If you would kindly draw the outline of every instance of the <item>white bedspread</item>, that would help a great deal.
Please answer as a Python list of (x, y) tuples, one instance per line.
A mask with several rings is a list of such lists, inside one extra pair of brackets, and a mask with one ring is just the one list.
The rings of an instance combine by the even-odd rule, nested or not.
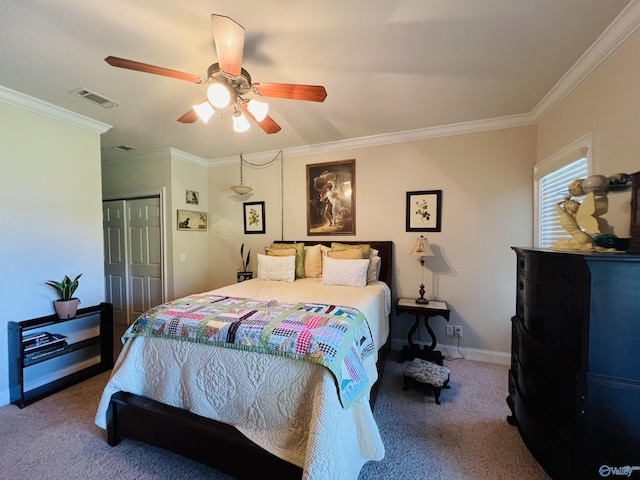
[[(368, 402), (368, 396), (349, 409), (343, 409), (338, 398), (333, 375), (322, 366), (289, 358), (161, 338), (136, 337), (127, 341), (116, 363), (99, 405), (95, 421), (100, 428), (106, 428), (106, 413), (111, 395), (119, 390), (134, 393), (235, 426), (247, 437), (270, 452), (304, 469), (303, 478), (308, 480), (343, 479), (356, 479), (363, 464), (369, 460), (382, 460), (384, 448)], [(389, 332), (388, 317), (390, 306), (388, 287), (381, 282), (365, 287), (339, 287), (322, 285), (318, 279), (302, 279), (291, 283), (252, 280), (214, 290), (216, 294), (288, 302), (313, 302), (352, 306), (359, 309), (369, 321), (376, 347), (380, 348), (386, 341)], [(376, 355), (371, 355), (365, 363), (370, 386), (377, 380)]]

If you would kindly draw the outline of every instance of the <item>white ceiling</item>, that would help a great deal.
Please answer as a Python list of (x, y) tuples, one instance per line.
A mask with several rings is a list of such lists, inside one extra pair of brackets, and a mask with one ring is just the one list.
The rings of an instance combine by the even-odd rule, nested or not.
[[(628, 4), (630, 0), (327, 0), (322, 1), (276, 0), (265, 1), (215, 0), (0, 0), (0, 85), (114, 126), (102, 136), (103, 158), (118, 158), (130, 155), (109, 148), (126, 143), (145, 151), (172, 147), (207, 160), (296, 147), (531, 113)], [(244, 134), (233, 133), (230, 116), (212, 119), (209, 123), (181, 124), (175, 120), (206, 95), (206, 86), (149, 74), (110, 67), (103, 59), (110, 54), (206, 77), (207, 66), (217, 61), (210, 20), (211, 12), (229, 16), (246, 28), (243, 66), (256, 82), (300, 83), (326, 86), (328, 96), (324, 103), (269, 98), (270, 114), (283, 128), (278, 134), (268, 135), (255, 125)], [(107, 110), (66, 93), (82, 86), (120, 104)]]

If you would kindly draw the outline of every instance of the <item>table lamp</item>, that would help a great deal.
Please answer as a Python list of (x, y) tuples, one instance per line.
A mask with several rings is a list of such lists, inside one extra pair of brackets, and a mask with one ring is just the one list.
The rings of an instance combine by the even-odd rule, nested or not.
[[(417, 242), (409, 254), (413, 256), (418, 256), (421, 266), (424, 267), (425, 256), (435, 256), (426, 238), (421, 235), (417, 240)], [(425, 291), (424, 282), (424, 269), (422, 269), (423, 277), (423, 281), (420, 285), (419, 291), (420, 297), (416, 299), (416, 303), (421, 304), (429, 304), (428, 300), (424, 298)]]

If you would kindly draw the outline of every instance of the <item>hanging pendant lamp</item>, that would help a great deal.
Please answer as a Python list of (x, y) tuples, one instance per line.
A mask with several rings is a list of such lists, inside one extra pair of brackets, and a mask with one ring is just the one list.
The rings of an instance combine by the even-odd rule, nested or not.
[(253, 190), (250, 186), (245, 186), (243, 183), (243, 158), (241, 153), (240, 158), (240, 181), (239, 185), (235, 185), (230, 187), (233, 192), (240, 195), (245, 195), (249, 193)]

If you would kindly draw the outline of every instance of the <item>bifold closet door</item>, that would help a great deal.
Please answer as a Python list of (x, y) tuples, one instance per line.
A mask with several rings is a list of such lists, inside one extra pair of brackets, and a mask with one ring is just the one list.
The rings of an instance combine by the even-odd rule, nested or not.
[(128, 325), (148, 309), (162, 303), (162, 263), (160, 201), (159, 197), (142, 198), (110, 201), (103, 202), (106, 301), (114, 305), (114, 322)]

